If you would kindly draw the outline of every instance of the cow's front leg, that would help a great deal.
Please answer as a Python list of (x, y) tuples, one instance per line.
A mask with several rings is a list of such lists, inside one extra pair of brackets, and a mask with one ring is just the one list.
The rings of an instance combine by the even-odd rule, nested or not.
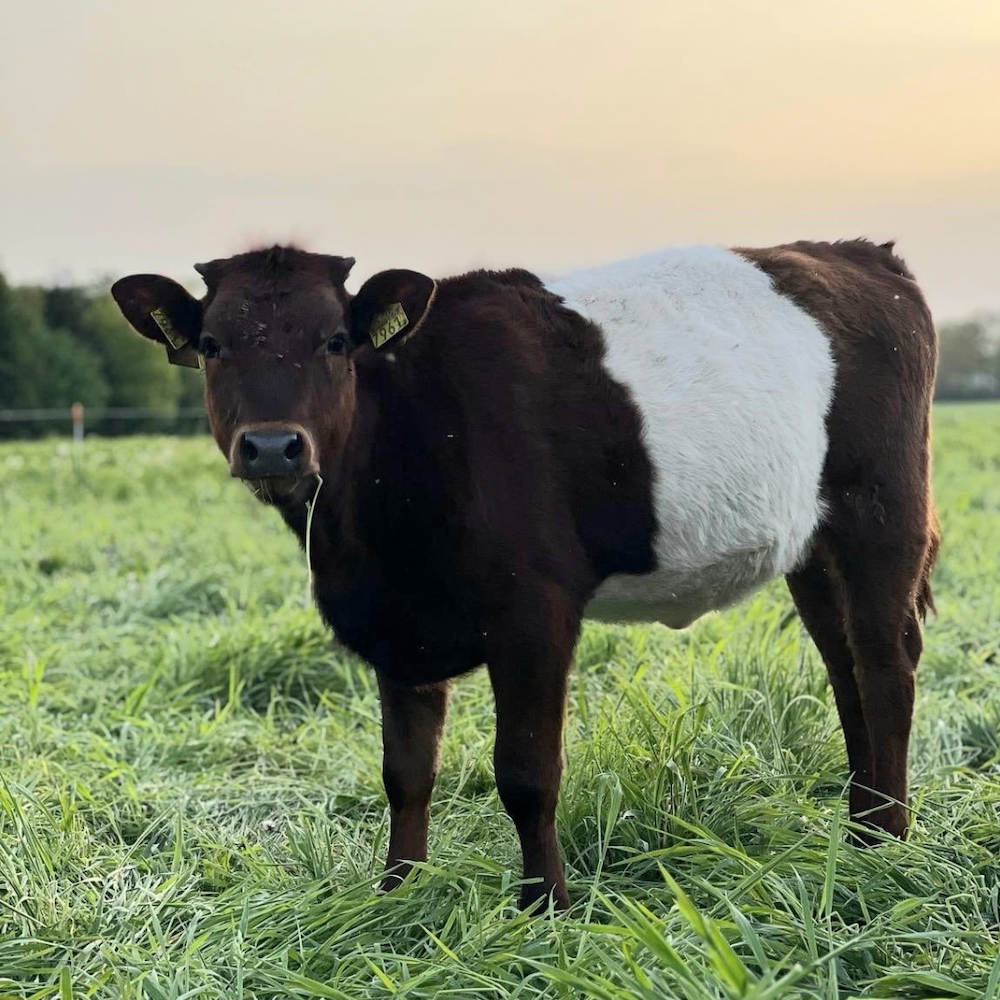
[(397, 684), (379, 675), (378, 679), (382, 706), (383, 732), (383, 779), (390, 807), (390, 838), (383, 889), (391, 889), (400, 883), (412, 867), (411, 862), (426, 860), (430, 800), (437, 773), (439, 745), (446, 713), (448, 693), (447, 682), (415, 688)]
[(497, 785), (502, 803), (515, 824), (522, 850), (524, 880), (537, 880), (523, 886), (519, 900), (524, 909), (541, 898), (551, 896), (557, 908), (566, 908), (569, 903), (556, 831), (555, 816), (562, 770), (562, 738), (567, 679), (580, 620), (554, 601), (540, 634), (521, 631), (512, 623), (510, 638), (494, 649), (488, 666), (496, 701), (497, 729), (494, 759)]

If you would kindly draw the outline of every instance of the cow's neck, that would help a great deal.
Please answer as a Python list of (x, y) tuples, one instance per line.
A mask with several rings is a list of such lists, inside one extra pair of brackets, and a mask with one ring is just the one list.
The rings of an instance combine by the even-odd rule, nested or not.
[[(401, 357), (394, 365), (379, 357), (358, 369), (351, 429), (345, 445), (323, 468), (324, 484), (316, 500), (311, 539), (314, 550), (325, 559), (343, 564), (369, 558), (381, 564), (387, 547), (408, 543), (414, 533), (427, 533), (432, 510), (441, 511), (442, 493), (449, 485), (448, 469), (456, 465), (461, 444), (457, 417), (449, 423), (443, 415), (455, 409), (443, 399), (442, 386), (425, 355), (418, 376), (411, 359)], [(304, 539), (306, 512), (304, 504), (293, 525), (300, 539)]]

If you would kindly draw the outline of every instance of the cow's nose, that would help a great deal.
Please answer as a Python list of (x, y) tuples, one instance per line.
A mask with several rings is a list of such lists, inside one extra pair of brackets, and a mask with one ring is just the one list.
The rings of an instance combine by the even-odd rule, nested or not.
[(246, 479), (283, 478), (297, 477), (301, 473), (304, 448), (302, 433), (291, 430), (270, 429), (246, 432), (242, 434), (239, 445), (240, 463), (239, 477)]

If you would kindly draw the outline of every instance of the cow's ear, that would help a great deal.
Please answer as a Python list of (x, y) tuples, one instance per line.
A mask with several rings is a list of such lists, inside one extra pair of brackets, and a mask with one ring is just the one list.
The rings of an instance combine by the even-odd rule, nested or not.
[(381, 272), (368, 279), (351, 302), (349, 327), (352, 341), (357, 345), (368, 342), (377, 349), (390, 342), (399, 343), (415, 333), (430, 312), (437, 290), (437, 282), (420, 272), (401, 269), (394, 269)]
[(351, 270), (356, 262), (355, 258), (330, 255), (323, 255), (324, 261), (331, 279), (335, 284), (344, 284)]
[(201, 330), (202, 318), (201, 304), (180, 285), (167, 277), (149, 274), (137, 274), (120, 279), (111, 287), (111, 293), (126, 319), (140, 335), (165, 346), (169, 363), (198, 368), (200, 357), (196, 349)]

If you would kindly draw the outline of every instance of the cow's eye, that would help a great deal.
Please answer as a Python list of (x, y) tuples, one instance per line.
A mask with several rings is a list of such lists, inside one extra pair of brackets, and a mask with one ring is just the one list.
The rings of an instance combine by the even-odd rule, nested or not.
[(199, 346), (202, 354), (207, 358), (219, 358), (222, 349), (220, 344), (211, 336), (206, 335), (201, 338)]
[(344, 349), (346, 341), (346, 335), (345, 331), (338, 331), (326, 342), (326, 354), (341, 354)]

